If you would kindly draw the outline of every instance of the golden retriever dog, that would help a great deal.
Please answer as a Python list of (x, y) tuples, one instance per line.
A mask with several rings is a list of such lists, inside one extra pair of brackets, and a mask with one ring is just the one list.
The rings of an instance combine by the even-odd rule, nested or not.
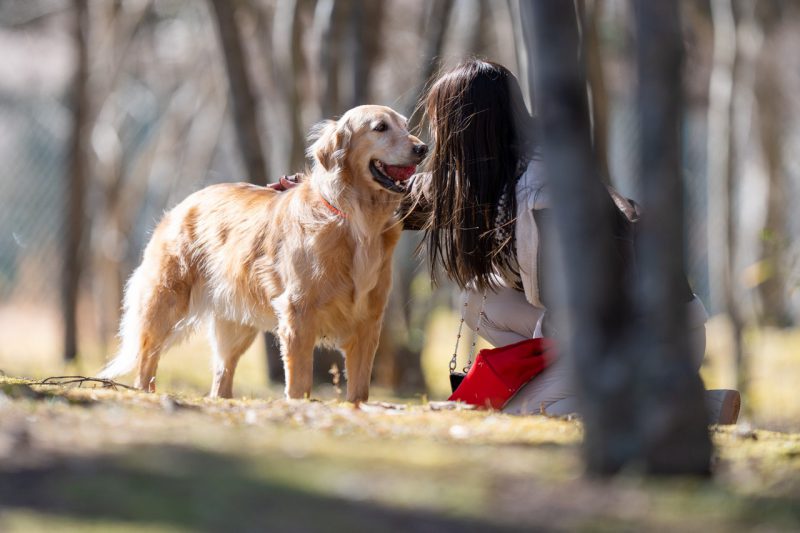
[(205, 323), (213, 353), (212, 397), (230, 398), (237, 361), (261, 330), (277, 330), (284, 362), (287, 398), (300, 399), (311, 395), (313, 347), (321, 343), (344, 350), (348, 402), (367, 401), (371, 371), (391, 283), (391, 255), (402, 230), (396, 214), (405, 190), (405, 183), (427, 152), (427, 146), (408, 132), (406, 119), (388, 107), (370, 105), (353, 108), (336, 121), (325, 121), (312, 130), (313, 143), (307, 151), (315, 163), (299, 185), (283, 193), (250, 184), (215, 184), (193, 194), (163, 216), (144, 252), (143, 259), (127, 284), (120, 330), (121, 346), (118, 355), (101, 371), (101, 378), (111, 378), (137, 369), (135, 386), (153, 392), (160, 353)]

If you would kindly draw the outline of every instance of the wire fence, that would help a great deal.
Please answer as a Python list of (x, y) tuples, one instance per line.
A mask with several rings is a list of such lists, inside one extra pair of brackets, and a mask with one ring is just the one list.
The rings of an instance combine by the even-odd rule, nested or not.
[(0, 93), (0, 181), (0, 287), (0, 304), (16, 301), (30, 302), (38, 305), (53, 306), (58, 304), (62, 233), (64, 216), (65, 178), (68, 132), (70, 112), (62, 103), (52, 99), (19, 94)]

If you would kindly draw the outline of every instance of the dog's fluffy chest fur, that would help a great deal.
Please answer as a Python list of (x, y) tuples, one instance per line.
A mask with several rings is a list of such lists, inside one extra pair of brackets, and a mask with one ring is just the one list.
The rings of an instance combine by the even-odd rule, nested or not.
[[(359, 223), (358, 217), (364, 214), (350, 211), (347, 219), (328, 216), (323, 225), (306, 233), (304, 248), (309, 263), (297, 269), (292, 268), (282, 273), (288, 283), (283, 292), (290, 298), (296, 298), (317, 303), (318, 310), (320, 335), (329, 338), (335, 338), (338, 331), (348, 330), (353, 323), (380, 320), (386, 296), (391, 286), (391, 260), (393, 251), (401, 232), (401, 225), (391, 215), (372, 219), (370, 224)], [(281, 302), (277, 302), (276, 310), (281, 309)]]
[(355, 237), (354, 242), (354, 252), (352, 262), (351, 274), (354, 312), (359, 315), (366, 304), (367, 297), (376, 287), (380, 281), (381, 271), (388, 267), (387, 262), (391, 261), (394, 244), (387, 246), (387, 239), (393, 238), (397, 228), (387, 228), (383, 233), (365, 238)]

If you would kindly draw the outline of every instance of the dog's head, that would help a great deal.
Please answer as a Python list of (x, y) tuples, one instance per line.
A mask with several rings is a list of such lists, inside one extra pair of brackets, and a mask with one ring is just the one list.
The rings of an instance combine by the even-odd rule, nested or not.
[(315, 163), (329, 172), (338, 174), (348, 187), (368, 187), (374, 190), (402, 193), (406, 190), (405, 184), (427, 153), (427, 146), (408, 132), (406, 119), (389, 107), (374, 105), (364, 105), (349, 110), (337, 121), (325, 121), (315, 126), (311, 135), (315, 140), (308, 151)]

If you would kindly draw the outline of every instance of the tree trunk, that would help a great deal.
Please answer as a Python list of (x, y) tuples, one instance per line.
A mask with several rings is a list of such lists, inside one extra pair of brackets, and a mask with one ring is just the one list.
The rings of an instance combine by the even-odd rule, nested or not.
[(454, 8), (455, 26), (459, 30), (453, 34), (454, 43), (453, 48), (460, 54), (466, 56), (483, 56), (486, 29), (490, 21), (490, 15), (487, 3), (483, 0), (459, 0)]
[(784, 255), (790, 240), (787, 235), (787, 202), (789, 194), (784, 167), (784, 141), (786, 128), (784, 111), (787, 103), (781, 87), (778, 72), (782, 67), (772, 53), (763, 53), (760, 73), (756, 77), (756, 95), (758, 103), (758, 122), (761, 147), (766, 167), (768, 184), (766, 218), (762, 233), (761, 254), (765, 280), (758, 287), (761, 303), (761, 320), (764, 324), (780, 327), (788, 327), (793, 325), (787, 295), (789, 291), (786, 281), (785, 260)]
[(235, 5), (224, 0), (210, 0), (213, 7), (222, 49), (224, 54), (234, 116), (234, 126), (240, 150), (250, 182), (262, 185), (268, 183), (266, 158), (262, 146), (258, 126), (258, 110), (249, 74), (247, 70), (247, 62), (243, 49), (241, 34), (235, 19)]
[[(740, 214), (742, 210), (736, 210), (739, 192), (748, 190), (742, 186), (753, 177), (746, 174), (746, 162), (752, 141), (754, 106), (755, 101), (754, 90), (757, 60), (763, 43), (763, 34), (756, 19), (756, 6), (763, 3), (741, 0), (733, 3), (736, 33), (736, 50), (733, 87), (733, 94), (730, 118), (731, 130), (731, 172), (732, 180), (729, 184), (730, 202), (728, 227), (730, 275), (726, 306), (733, 325), (736, 369), (737, 373), (737, 389), (746, 396), (749, 382), (749, 372), (744, 343), (744, 328), (753, 316), (745, 311), (744, 300), (745, 294), (740, 288), (738, 273), (745, 258), (749, 263), (757, 261), (761, 228)], [(743, 413), (746, 417), (750, 411), (750, 401), (743, 404)]]
[(640, 371), (636, 384), (637, 423), (643, 444), (642, 456), (649, 472), (661, 474), (708, 474), (710, 470), (711, 444), (708, 432), (702, 381), (691, 363), (687, 332), (686, 297), (684, 276), (683, 195), (681, 164), (682, 76), (683, 53), (678, 3), (637, 0), (635, 4), (638, 41), (638, 101), (640, 128), (642, 135), (640, 158), (644, 213), (640, 228), (638, 265), (640, 274), (638, 297), (644, 321), (640, 337)]
[(351, 38), (351, 80), (352, 84), (349, 107), (370, 103), (372, 72), (377, 61), (380, 57), (382, 38), (381, 26), (383, 21), (384, 2), (377, 2), (373, 0), (351, 0), (351, 7), (352, 11), (350, 21), (352, 25)]
[[(548, 288), (555, 283), (555, 302), (546, 303), (549, 314), (554, 312), (564, 357), (571, 358), (585, 427), (584, 454), (588, 473), (596, 475), (614, 474), (629, 463), (641, 462), (653, 473), (708, 473), (710, 448), (705, 421), (701, 382), (691, 367), (685, 337), (685, 291), (676, 290), (682, 281), (681, 233), (682, 219), (670, 213), (674, 198), (680, 198), (680, 73), (679, 27), (675, 5), (638, 4), (639, 34), (642, 38), (640, 101), (643, 122), (650, 124), (644, 137), (643, 171), (654, 174), (648, 182), (647, 203), (653, 205), (652, 226), (645, 226), (640, 280), (641, 309), (634, 308), (633, 284), (625, 279), (626, 265), (612, 236), (612, 217), (619, 216), (602, 184), (592, 148), (584, 64), (580, 61), (578, 27), (573, 4), (565, 2), (520, 3), (523, 10), (531, 9), (523, 20), (533, 20), (543, 162), (547, 175), (559, 177), (548, 182), (552, 192), (555, 235), (559, 255), (544, 251), (558, 262), (556, 266), (544, 264)], [(672, 200), (660, 204), (653, 200), (663, 193)], [(545, 246), (549, 233), (544, 225), (540, 228)]]
[(406, 116), (410, 117), (409, 122), (409, 128), (413, 130), (421, 123), (421, 113), (414, 113), (416, 106), (426, 87), (439, 66), (441, 53), (443, 48), (447, 29), (453, 8), (454, 0), (439, 0), (428, 3), (424, 12), (424, 34), (422, 66), (417, 86), (410, 94), (409, 100), (403, 106)]
[(285, 152), (290, 154), (285, 162), (287, 172), (300, 171), (305, 159), (305, 129), (302, 118), (303, 101), (302, 97), (305, 83), (305, 60), (302, 50), (302, 24), (301, 15), (303, 4), (302, 0), (283, 0), (277, 4), (274, 16), (272, 33), (273, 41), (272, 49), (275, 81), (284, 105), (280, 111), (284, 114), (283, 129), (287, 144)]
[(317, 91), (316, 98), (319, 109), (317, 119), (330, 118), (338, 111), (338, 69), (339, 47), (337, 15), (341, 18), (342, 2), (335, 0), (319, 0), (315, 7), (312, 28), (312, 39), (316, 62), (314, 82)]
[(598, 26), (598, 22), (601, 9), (601, 0), (593, 0), (588, 2), (584, 11), (583, 38), (585, 43), (587, 71), (590, 94), (592, 125), (592, 136), (594, 151), (599, 173), (604, 182), (610, 183), (610, 174), (608, 158), (609, 142), (608, 96), (605, 82)]
[(536, 114), (536, 103), (533, 91), (535, 84), (531, 67), (532, 62), (530, 58), (534, 51), (533, 37), (530, 30), (533, 24), (533, 20), (526, 20), (531, 14), (529, 9), (521, 9), (520, 0), (508, 0), (508, 7), (514, 34), (514, 46), (520, 84), (527, 104), (532, 114)]
[(76, 68), (72, 90), (73, 106), (73, 122), (70, 149), (71, 160), (68, 173), (67, 196), (67, 207), (65, 220), (66, 236), (64, 246), (64, 261), (62, 283), (62, 299), (64, 327), (64, 338), (63, 355), (65, 360), (70, 361), (76, 358), (78, 349), (77, 336), (77, 306), (82, 265), (80, 250), (83, 242), (85, 216), (84, 199), (87, 181), (87, 167), (86, 159), (90, 106), (88, 89), (88, 47), (87, 43), (89, 27), (88, 9), (86, 0), (73, 0), (75, 19), (74, 39), (76, 50)]
[(345, 112), (350, 101), (349, 96), (343, 88), (345, 76), (341, 58), (347, 54), (347, 40), (350, 33), (348, 21), (351, 14), (351, 0), (319, 0), (314, 13), (313, 36), (318, 64), (315, 75), (319, 78), (317, 95), (320, 108), (320, 118), (330, 118)]
[(423, 392), (425, 388), (424, 375), (422, 369), (422, 344), (414, 341), (412, 334), (413, 328), (420, 328), (419, 319), (424, 320), (428, 316), (430, 309), (417, 302), (420, 307), (414, 317), (410, 311), (410, 304), (413, 300), (412, 288), (418, 263), (414, 258), (414, 252), (419, 241), (419, 236), (405, 231), (396, 248), (393, 260), (393, 286), (385, 313), (385, 317), (375, 363), (375, 373), (376, 381), (400, 394), (407, 394)]
[[(86, 258), (91, 264), (88, 281), (93, 297), (93, 308), (101, 353), (105, 353), (118, 332), (124, 283), (128, 271), (119, 239), (126, 237), (131, 225), (122, 212), (138, 212), (139, 203), (132, 199), (124, 184), (127, 178), (123, 162), (130, 165), (132, 153), (123, 150), (118, 142), (104, 142), (87, 153), (87, 165), (94, 179), (91, 190), (94, 197), (88, 197), (87, 215), (91, 222), (89, 241), (90, 257)], [(87, 122), (93, 130), (120, 132), (126, 115), (125, 103), (113, 99), (121, 76), (127, 66), (132, 44), (150, 11), (151, 1), (146, 1), (132, 9), (122, 9), (120, 5), (108, 3), (93, 3), (88, 12), (92, 28), (104, 29), (91, 34), (88, 48), (104, 51), (92, 58), (89, 71), (92, 105)], [(104, 134), (103, 139), (110, 140), (113, 136)]]
[(711, 0), (714, 31), (714, 52), (709, 91), (708, 128), (708, 222), (709, 268), (712, 310), (717, 311), (726, 311), (727, 295), (731, 282), (731, 215), (733, 168), (732, 144), (733, 140), (731, 122), (733, 95), (734, 72), (736, 61), (736, 28), (731, 0)]
[(712, 312), (726, 313), (732, 324), (734, 349), (734, 362), (737, 372), (737, 387), (744, 394), (743, 366), (744, 362), (743, 322), (736, 297), (734, 283), (734, 250), (736, 239), (733, 208), (736, 182), (735, 134), (733, 130), (734, 104), (734, 85), (738, 63), (736, 24), (732, 0), (711, 0), (711, 8), (714, 30), (714, 56), (709, 89), (707, 169), (708, 189), (708, 201), (707, 222), (708, 227), (709, 281), (711, 292)]
[(543, 160), (547, 175), (560, 177), (549, 182), (552, 187), (554, 234), (560, 254), (554, 254), (552, 249), (544, 252), (560, 261), (557, 266), (549, 266), (551, 274), (563, 273), (564, 280), (549, 279), (548, 284), (556, 284), (556, 301), (548, 305), (548, 313), (554, 312), (558, 331), (567, 333), (561, 336), (563, 357), (569, 357), (572, 362), (585, 427), (584, 454), (588, 472), (599, 475), (614, 473), (636, 456), (638, 450), (633, 401), (633, 369), (626, 357), (631, 308), (627, 288), (622, 283), (622, 264), (614, 260), (611, 223), (612, 205), (599, 177), (592, 149), (584, 65), (578, 60), (579, 42), (577, 22), (572, 2), (551, 2), (520, 3), (524, 21), (533, 21), (534, 54), (531, 69), (535, 64)]

